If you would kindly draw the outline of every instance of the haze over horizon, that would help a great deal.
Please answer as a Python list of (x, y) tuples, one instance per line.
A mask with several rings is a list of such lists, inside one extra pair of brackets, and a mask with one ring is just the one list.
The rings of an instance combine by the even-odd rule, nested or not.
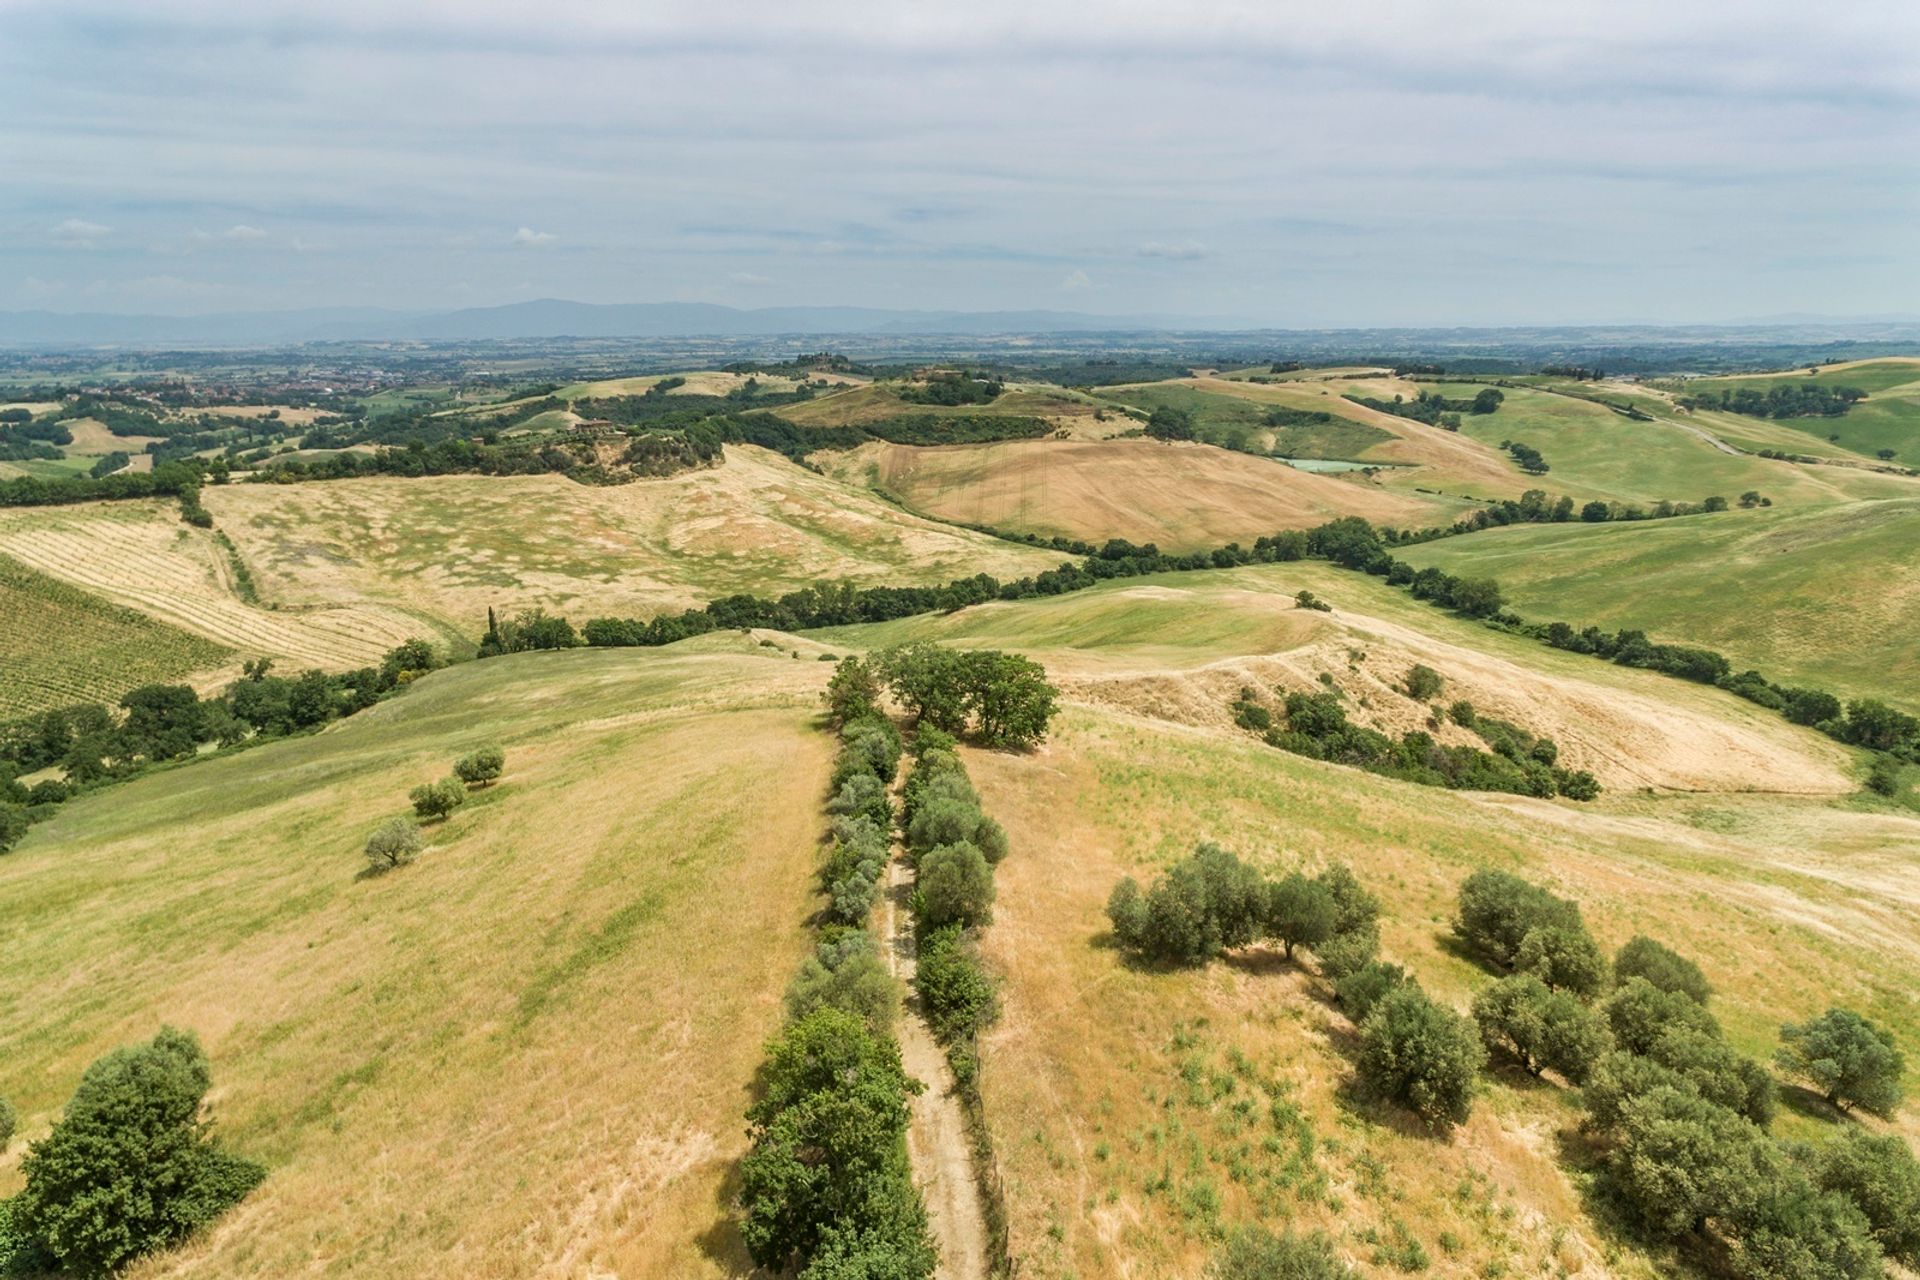
[(1220, 316), (1268, 327), (1714, 322), (1783, 314), (1911, 315), (1920, 278), (1920, 9), (1878, 0), (1827, 13), (1753, 0), (1715, 10), (1632, 2), (1586, 13), (1506, 2), (1342, 7), (976, 4), (960, 14), (847, 5), (710, 7), (585, 3), (538, 11), (500, 4), (286, 3), (267, 11), (222, 0), (188, 0), (159, 9), (112, 0), (0, 2), (0, 310), (181, 314), (344, 306), (439, 311), (553, 297), (584, 301)]

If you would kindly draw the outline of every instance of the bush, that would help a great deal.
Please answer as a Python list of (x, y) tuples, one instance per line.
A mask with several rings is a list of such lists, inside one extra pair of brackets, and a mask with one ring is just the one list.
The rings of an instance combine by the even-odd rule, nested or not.
[(415, 859), (423, 849), (422, 840), (417, 823), (401, 815), (388, 820), (370, 834), (365, 844), (364, 853), (373, 871), (382, 871), (405, 865)]
[(1199, 964), (1227, 948), (1247, 945), (1259, 937), (1265, 926), (1266, 895), (1258, 873), (1230, 852), (1212, 844), (1203, 842), (1190, 857), (1179, 863), (1144, 893), (1129, 878), (1116, 887), (1107, 907), (1119, 945), (1160, 963)]
[(1536, 976), (1518, 975), (1504, 978), (1479, 993), (1473, 1004), (1473, 1015), (1487, 1048), (1510, 1055), (1523, 1069), (1536, 1076), (1551, 1068), (1575, 1085), (1584, 1084), (1593, 1065), (1611, 1046), (1605, 1023), (1569, 993), (1553, 991)]
[(1740, 1116), (1690, 1093), (1664, 1085), (1622, 1103), (1614, 1143), (1608, 1159), (1609, 1184), (1615, 1196), (1635, 1219), (1656, 1235), (1669, 1239), (1703, 1229), (1712, 1220), (1729, 1220), (1753, 1211), (1772, 1176), (1774, 1154), (1759, 1130)]
[(1382, 997), (1362, 1025), (1359, 1070), (1362, 1081), (1378, 1095), (1406, 1107), (1431, 1127), (1444, 1128), (1464, 1122), (1470, 1113), (1478, 1074), (1486, 1059), (1474, 1023), (1430, 999), (1414, 984), (1402, 984)]
[(1335, 982), (1335, 999), (1356, 1024), (1364, 1023), (1378, 1003), (1388, 994), (1413, 981), (1400, 966), (1369, 960)]
[(1813, 1162), (1813, 1178), (1822, 1189), (1845, 1196), (1862, 1211), (1883, 1252), (1910, 1268), (1920, 1268), (1920, 1164), (1905, 1141), (1896, 1135), (1871, 1136), (1856, 1129), (1817, 1154)]
[(1674, 1027), (1688, 1028), (1715, 1037), (1719, 1036), (1719, 1027), (1712, 1015), (1685, 994), (1662, 991), (1643, 978), (1633, 977), (1623, 982), (1605, 1002), (1604, 1013), (1618, 1047), (1632, 1053), (1647, 1054), (1662, 1034)]
[(1324, 1235), (1297, 1236), (1291, 1233), (1277, 1236), (1261, 1226), (1244, 1226), (1231, 1231), (1209, 1263), (1205, 1280), (1357, 1280), (1357, 1273), (1337, 1256), (1330, 1240)]
[(1879, 1115), (1890, 1115), (1901, 1101), (1904, 1061), (1891, 1033), (1848, 1009), (1835, 1008), (1803, 1024), (1784, 1024), (1781, 1030), (1782, 1045), (1775, 1060), (1783, 1071), (1810, 1080), (1829, 1102), (1845, 1110), (1856, 1106)]
[(462, 782), (471, 787), (486, 787), (496, 781), (504, 771), (504, 751), (497, 746), (485, 746), (461, 758), (454, 764), (454, 774)]
[(1375, 961), (1379, 955), (1380, 942), (1377, 927), (1370, 925), (1338, 933), (1315, 950), (1322, 976), (1336, 985), (1343, 979)]
[(1577, 905), (1509, 873), (1488, 869), (1473, 872), (1462, 885), (1454, 930), (1464, 943), (1490, 961), (1504, 968), (1514, 968), (1528, 932), (1545, 927), (1584, 931)]
[(1597, 944), (1583, 928), (1544, 926), (1529, 930), (1523, 938), (1514, 960), (1515, 970), (1535, 976), (1550, 989), (1568, 991), (1582, 997), (1593, 997), (1605, 987), (1609, 979), (1608, 962)]
[(61, 1118), (46, 1139), (33, 1145), (21, 1164), (26, 1186), (11, 1203), (12, 1229), (53, 1258), (61, 1268), (83, 1276), (103, 1276), (152, 1251), (169, 1246), (213, 1220), (255, 1188), (266, 1175), (264, 1167), (232, 1155), (212, 1143), (198, 1113), (211, 1081), (207, 1059), (193, 1035), (165, 1026), (150, 1043), (115, 1050), (88, 1068)]
[(1287, 958), (1292, 959), (1295, 945), (1315, 948), (1333, 935), (1338, 905), (1326, 885), (1295, 872), (1267, 886), (1263, 914), (1265, 932), (1280, 940)]
[(466, 789), (458, 778), (452, 776), (414, 788), (410, 793), (410, 800), (417, 815), (423, 819), (434, 820), (444, 819), (455, 809), (466, 801)]
[(806, 959), (788, 987), (786, 1001), (789, 1017), (799, 1021), (823, 1006), (855, 1015), (876, 1035), (887, 1034), (900, 996), (898, 984), (879, 955), (872, 936), (860, 929), (849, 929), (819, 943), (814, 954)]
[(0, 1154), (4, 1153), (17, 1128), (17, 1112), (11, 1103), (0, 1096)]
[(969, 927), (985, 923), (991, 919), (991, 906), (995, 895), (991, 868), (981, 851), (971, 843), (959, 842), (935, 847), (921, 858), (918, 876), (918, 896), (921, 901), (921, 923), (934, 928), (955, 923)]
[(850, 817), (865, 817), (877, 827), (885, 829), (891, 825), (892, 811), (885, 784), (870, 773), (862, 772), (846, 779), (825, 806), (829, 814)]
[(1613, 963), (1616, 980), (1623, 982), (1638, 977), (1664, 992), (1684, 994), (1702, 1006), (1706, 1005), (1711, 995), (1711, 988), (1696, 964), (1655, 940), (1642, 935), (1637, 935), (1620, 949)]
[(1431, 701), (1443, 692), (1445, 683), (1437, 671), (1423, 664), (1415, 664), (1408, 672), (1405, 684), (1406, 691), (1409, 696), (1420, 701)]
[(971, 953), (959, 927), (950, 925), (933, 930), (919, 940), (916, 976), (916, 987), (923, 1009), (936, 1035), (947, 1042), (969, 1039), (992, 1020), (997, 1009), (994, 984)]
[(849, 656), (839, 662), (823, 696), (832, 722), (838, 725), (878, 713), (882, 687), (879, 675), (868, 662), (858, 656)]

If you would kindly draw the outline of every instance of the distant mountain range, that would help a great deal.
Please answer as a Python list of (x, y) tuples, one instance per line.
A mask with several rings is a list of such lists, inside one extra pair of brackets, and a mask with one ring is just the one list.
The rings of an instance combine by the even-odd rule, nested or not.
[(270, 312), (236, 312), (191, 316), (128, 315), (100, 313), (0, 312), (0, 346), (166, 345), (273, 346), (304, 342), (401, 340), (471, 341), (543, 338), (747, 337), (779, 335), (894, 334), (984, 335), (1130, 331), (1171, 332), (1245, 329), (1246, 322), (1223, 317), (1111, 316), (1061, 311), (925, 311), (848, 307), (780, 307), (748, 310), (702, 303), (590, 304), (550, 299), (441, 312), (343, 308)]

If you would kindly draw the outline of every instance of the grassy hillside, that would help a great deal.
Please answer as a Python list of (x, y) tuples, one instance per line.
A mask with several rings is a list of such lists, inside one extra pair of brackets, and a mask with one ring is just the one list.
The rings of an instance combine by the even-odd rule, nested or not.
[(901, 415), (955, 417), (1030, 416), (1049, 420), (1066, 429), (1092, 428), (1097, 404), (1086, 395), (1045, 384), (1012, 385), (988, 403), (951, 406), (913, 403), (896, 394), (896, 383), (870, 383), (818, 396), (812, 400), (782, 407), (774, 412), (783, 419), (804, 426), (862, 425)]
[[(1393, 438), (1388, 431), (1337, 415), (1330, 422), (1291, 426), (1269, 426), (1268, 416), (1276, 406), (1239, 393), (1245, 387), (1203, 385), (1196, 380), (1101, 389), (1100, 398), (1149, 413), (1162, 407), (1186, 413), (1198, 438), (1230, 448), (1277, 452), (1293, 457), (1331, 459), (1359, 459), (1369, 457), (1368, 450)], [(1332, 413), (1331, 407), (1315, 405), (1311, 408)]]
[[(1202, 839), (1218, 840), (1272, 871), (1347, 860), (1384, 901), (1384, 948), (1435, 996), (1461, 1008), (1490, 977), (1455, 953), (1446, 933), (1458, 882), (1479, 865), (1513, 869), (1579, 898), (1598, 937), (1610, 948), (1645, 930), (1698, 958), (1717, 988), (1716, 1009), (1742, 1052), (1770, 1054), (1778, 1024), (1842, 1000), (1895, 1028), (1911, 1062), (1920, 1039), (1912, 930), (1920, 824), (1774, 800), (1681, 800), (1612, 816), (1539, 802), (1434, 792), (1292, 757), (1243, 738), (1073, 706), (1039, 761), (970, 754), (969, 769), (1012, 840), (985, 957), (1002, 977), (1003, 1018), (983, 1046), (982, 1087), (1013, 1215), (1014, 1251), (1026, 1276), (1195, 1276), (1220, 1225), (1257, 1219), (1326, 1230), (1368, 1274), (1392, 1275), (1416, 1240), (1435, 1275), (1673, 1274), (1582, 1212), (1583, 1154), (1576, 1094), (1518, 1074), (1494, 1074), (1466, 1128), (1438, 1142), (1349, 1091), (1355, 1036), (1318, 979), (1268, 953), (1172, 973), (1131, 967), (1111, 947), (1102, 904), (1121, 874), (1148, 878)], [(1781, 1134), (1829, 1140), (1837, 1126), (1786, 1109), (1775, 1125)], [(1920, 1113), (1910, 1104), (1897, 1123), (1912, 1138)]]
[(839, 474), (875, 484), (916, 510), (949, 520), (1015, 531), (1099, 541), (1118, 536), (1176, 551), (1210, 549), (1231, 541), (1247, 542), (1280, 529), (1311, 527), (1342, 515), (1357, 514), (1384, 525), (1415, 526), (1446, 522), (1465, 507), (1385, 490), (1362, 479), (1310, 474), (1267, 459), (1203, 445), (1175, 445), (1142, 439), (1098, 441), (1029, 441), (931, 448), (875, 444), (829, 460)]
[(1795, 432), (1803, 446), (1832, 444), (1854, 455), (1877, 460), (1878, 450), (1893, 449), (1896, 461), (1909, 467), (1920, 466), (1920, 358), (1857, 361), (1822, 367), (1810, 375), (1805, 368), (1772, 374), (1688, 380), (1680, 389), (1684, 395), (1716, 394), (1722, 390), (1752, 389), (1764, 392), (1775, 386), (1811, 384), (1830, 387), (1854, 387), (1868, 392), (1868, 398), (1854, 405), (1845, 415), (1835, 418), (1818, 417), (1769, 420), (1775, 425)]
[(1512, 527), (1420, 546), (1397, 553), (1414, 564), (1498, 578), (1515, 609), (1529, 618), (1642, 629), (1657, 637), (1719, 649), (1740, 666), (1755, 665), (1775, 680), (1806, 681), (1843, 692), (1920, 705), (1920, 559), (1920, 500), (1905, 499), (1801, 510), (1732, 511), (1708, 517), (1626, 524)]
[[(73, 802), (0, 863), (0, 946), (8, 957), (0, 1004), (0, 1092), (20, 1106), (24, 1138), (41, 1137), (89, 1060), (166, 1022), (196, 1030), (213, 1058), (215, 1117), (226, 1142), (270, 1165), (269, 1181), (204, 1239), (134, 1270), (134, 1276), (391, 1275), (740, 1275), (747, 1267), (722, 1197), (762, 1040), (778, 1026), (781, 991), (803, 952), (830, 739), (810, 724), (825, 666), (777, 656), (594, 651), (496, 660), (453, 668), (322, 734), (163, 772)], [(416, 864), (374, 879), (359, 876), (365, 834), (460, 753), (489, 740), (506, 747), (507, 775), (436, 828)], [(22, 1142), (0, 1157), (0, 1196), (17, 1190)]]
[(232, 651), (209, 640), (163, 624), (0, 556), (0, 720), (84, 701), (116, 702), (127, 690), (146, 683), (179, 681), (224, 665), (234, 658)]

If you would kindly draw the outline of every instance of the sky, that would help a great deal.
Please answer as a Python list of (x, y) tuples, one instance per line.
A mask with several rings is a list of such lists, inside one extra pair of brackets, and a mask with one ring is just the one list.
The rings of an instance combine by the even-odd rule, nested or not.
[(1720, 321), (1794, 313), (1854, 316), (1920, 313), (1920, 2), (1529, 0), (1135, 2), (635, 0), (0, 0), (0, 309), (170, 313), (369, 306), (429, 311), (540, 298), (1194, 315), (1283, 327)]

